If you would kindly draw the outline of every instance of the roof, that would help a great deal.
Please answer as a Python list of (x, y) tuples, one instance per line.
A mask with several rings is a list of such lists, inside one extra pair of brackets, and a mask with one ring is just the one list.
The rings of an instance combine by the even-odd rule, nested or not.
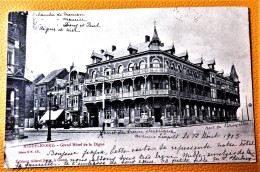
[(106, 50), (104, 54), (104, 55), (113, 56), (114, 56), (113, 53)]
[(130, 44), (129, 45), (127, 49), (130, 50), (128, 49), (133, 49), (138, 50), (138, 47), (134, 46)]
[(203, 63), (202, 67), (206, 69), (210, 69), (209, 66), (210, 65), (215, 65), (215, 59), (207, 60), (206, 61), (203, 57)]
[(62, 68), (62, 69), (55, 70), (50, 73), (39, 82), (38, 83), (38, 84), (47, 83), (51, 81), (53, 79), (63, 71), (67, 69), (66, 68)]
[(68, 81), (64, 79), (60, 79), (56, 78), (56, 83), (58, 86), (63, 87), (67, 82)]
[(203, 62), (203, 58), (197, 58), (195, 59), (191, 59), (190, 62), (194, 64), (202, 64)]
[(230, 74), (223, 74), (224, 77), (230, 77)]
[(224, 70), (223, 69), (217, 72), (219, 74), (224, 74)]
[(156, 26), (154, 26), (154, 31), (153, 36), (151, 42), (157, 41), (155, 42), (160, 42), (160, 41), (156, 28)]
[(102, 58), (102, 55), (95, 52), (94, 53), (94, 49), (91, 55), (91, 57), (95, 57)]
[(178, 53), (180, 54), (175, 54), (175, 56), (180, 57), (186, 56), (187, 54), (187, 50), (186, 52)]

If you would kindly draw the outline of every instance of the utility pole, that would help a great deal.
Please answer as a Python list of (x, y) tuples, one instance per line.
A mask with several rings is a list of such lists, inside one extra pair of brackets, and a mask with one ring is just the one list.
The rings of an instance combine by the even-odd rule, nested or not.
[(248, 122), (250, 120), (249, 117), (248, 107), (247, 100), (247, 95), (246, 98), (246, 108), (247, 112)]

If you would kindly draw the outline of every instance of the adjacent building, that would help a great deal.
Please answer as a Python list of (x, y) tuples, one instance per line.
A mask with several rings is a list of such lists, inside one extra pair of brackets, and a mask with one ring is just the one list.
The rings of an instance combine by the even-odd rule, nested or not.
[(85, 92), (83, 95), (83, 107), (87, 116), (89, 126), (98, 127), (104, 123), (109, 127), (132, 126), (180, 125), (185, 125), (191, 123), (200, 123), (230, 120), (237, 120), (236, 114), (237, 110), (240, 105), (239, 80), (234, 65), (232, 65), (230, 74), (224, 76), (224, 72), (215, 70), (215, 60), (205, 60), (204, 58), (190, 59), (187, 51), (176, 55), (174, 45), (166, 46), (160, 39), (157, 32), (155, 25), (152, 38), (145, 36), (145, 42), (135, 45), (129, 44), (125, 49), (118, 49), (113, 45), (111, 51), (103, 50), (99, 52), (92, 52), (91, 56), (93, 63), (87, 66), (87, 75), (85, 81)]
[(66, 108), (65, 106), (66, 113), (65, 118), (72, 126), (77, 127), (83, 127), (87, 126), (88, 122), (88, 118), (87, 117), (86, 112), (82, 112), (84, 107), (82, 103), (83, 94), (85, 91), (84, 84), (85, 74), (85, 70), (83, 70), (78, 67), (74, 66), (74, 63), (70, 68), (68, 83), (66, 87)]
[(43, 74), (39, 74), (39, 75), (34, 76), (31, 78), (30, 79), (25, 77), (27, 80), (25, 87), (25, 112), (24, 127), (27, 128), (33, 128), (34, 126), (34, 114), (33, 110), (34, 106), (34, 87), (38, 82), (44, 78), (44, 76)]
[[(34, 89), (34, 115), (36, 126), (40, 120), (44, 121), (44, 122), (49, 119), (45, 119), (41, 118), (46, 114), (47, 117), (47, 113), (46, 113), (49, 109), (49, 101), (51, 98), (53, 102), (58, 104), (59, 102), (64, 103), (64, 105), (60, 107), (64, 109), (65, 101), (62, 100), (65, 98), (64, 91), (61, 91), (65, 88), (64, 84), (66, 80), (66, 78), (69, 72), (68, 72), (66, 68), (62, 68), (62, 69), (55, 70), (50, 73), (45, 77), (37, 83), (35, 84)], [(50, 93), (51, 91), (54, 95), (54, 97), (48, 98), (48, 93)], [(63, 95), (62, 99), (61, 95)]]
[(6, 140), (15, 139), (25, 138), (24, 133), (24, 128), (25, 106), (25, 86), (27, 81), (24, 77), (24, 73), (26, 58), (26, 34), (27, 16), (27, 12), (10, 12), (8, 16), (8, 22), (7, 57), (7, 79), (6, 102), (6, 117), (5, 138)]

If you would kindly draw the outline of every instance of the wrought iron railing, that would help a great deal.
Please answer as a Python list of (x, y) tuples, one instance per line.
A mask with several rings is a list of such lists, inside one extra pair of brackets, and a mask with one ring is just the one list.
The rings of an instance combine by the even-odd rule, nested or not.
[(7, 67), (7, 76), (24, 77), (24, 68), (23, 66), (8, 64)]

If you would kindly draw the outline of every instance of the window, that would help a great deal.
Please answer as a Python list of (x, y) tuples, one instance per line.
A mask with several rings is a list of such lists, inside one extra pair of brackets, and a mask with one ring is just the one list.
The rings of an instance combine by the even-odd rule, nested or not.
[(118, 116), (119, 120), (120, 118), (124, 118), (124, 110), (123, 109), (119, 109), (118, 112)]
[(128, 71), (133, 71), (134, 69), (134, 64), (132, 63), (130, 63), (128, 67)]
[(40, 107), (44, 107), (44, 98), (41, 98), (40, 101)]
[(111, 69), (110, 68), (106, 68), (104, 72), (105, 77), (106, 76), (111, 75)]
[(141, 118), (143, 119), (147, 119), (148, 117), (148, 113), (146, 112), (148, 112), (144, 105), (142, 105), (141, 108)]
[(35, 89), (35, 93), (37, 96), (38, 92), (38, 88)]
[(70, 93), (70, 88), (69, 87), (65, 88), (67, 89), (66, 92), (69, 93)]
[(13, 64), (13, 56), (12, 58), (13, 54), (13, 53), (9, 51), (8, 50), (7, 57), (7, 64), (10, 65), (8, 64)]
[(35, 107), (38, 107), (38, 99), (36, 99), (35, 102)]
[(123, 69), (124, 69), (123, 65), (120, 65), (118, 68), (118, 73), (123, 73)]
[(144, 61), (142, 60), (139, 64), (139, 68), (142, 69), (146, 68), (146, 65)]
[(95, 79), (96, 77), (96, 71), (93, 71), (92, 74), (92, 78)]
[(158, 59), (154, 59), (153, 62), (153, 68), (159, 68), (160, 66), (160, 61)]
[(43, 93), (43, 86), (41, 89), (41, 93)]
[(57, 86), (55, 86), (54, 89), (54, 91), (57, 91)]
[(212, 83), (215, 83), (215, 79), (213, 75), (212, 78)]
[(54, 105), (58, 105), (58, 100), (56, 96), (54, 98)]
[(78, 85), (76, 85), (73, 87), (74, 91), (77, 91), (78, 89)]
[(179, 65), (177, 65), (177, 70), (181, 72), (181, 66)]
[(64, 96), (60, 95), (60, 105), (63, 105), (63, 97)]
[(69, 106), (69, 98), (67, 98), (67, 104), (66, 102), (68, 108)]
[(111, 117), (111, 111), (109, 110), (105, 110), (105, 119), (110, 119)]
[(167, 61), (165, 61), (165, 68), (169, 68), (169, 62)]
[(176, 64), (172, 63), (171, 67), (174, 71), (175, 69), (175, 65)]

